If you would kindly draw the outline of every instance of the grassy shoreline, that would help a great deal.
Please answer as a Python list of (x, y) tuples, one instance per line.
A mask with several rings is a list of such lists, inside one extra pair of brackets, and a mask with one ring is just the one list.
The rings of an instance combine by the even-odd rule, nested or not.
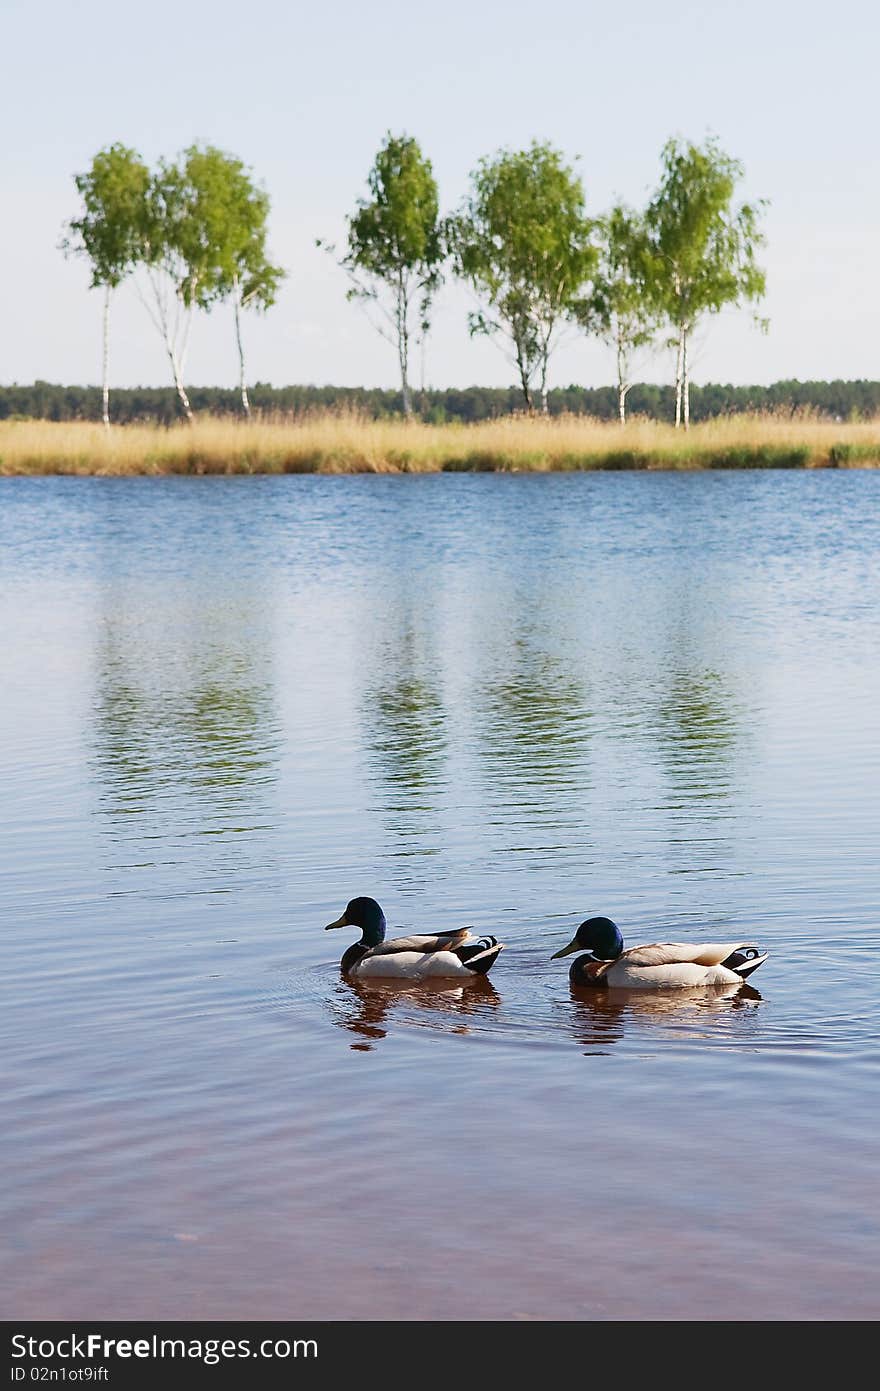
[(467, 471), (689, 470), (719, 468), (880, 468), (880, 421), (841, 423), (809, 417), (747, 415), (718, 418), (695, 425), (686, 433), (652, 421), (636, 420), (625, 427), (584, 417), (510, 417), (473, 424), (432, 425), (337, 414), (245, 421), (230, 418), (200, 417), (192, 426), (122, 425), (105, 429), (90, 422), (0, 421), (0, 476), (57, 475), (112, 476), (185, 474), (416, 473)]

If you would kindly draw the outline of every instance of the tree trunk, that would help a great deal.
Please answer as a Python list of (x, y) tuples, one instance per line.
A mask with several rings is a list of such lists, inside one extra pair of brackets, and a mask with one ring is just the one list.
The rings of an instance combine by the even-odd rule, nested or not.
[(680, 323), (678, 341), (676, 367), (676, 378), (675, 382), (676, 392), (675, 427), (679, 428), (681, 423), (682, 403), (682, 394), (684, 374), (685, 339), (685, 330), (684, 325)]
[(110, 424), (109, 413), (109, 343), (111, 287), (108, 283), (105, 287), (105, 292), (103, 312), (103, 340), (102, 363), (102, 418), (105, 428), (109, 429)]
[(549, 405), (547, 384), (548, 366), (548, 354), (546, 350), (542, 356), (542, 366), (540, 387), (541, 407), (542, 415), (549, 416)]
[(240, 391), (243, 410), (246, 417), (250, 418), (250, 407), (245, 374), (245, 362), (240, 322), (240, 296), (237, 284), (234, 291), (234, 310), (236, 339), (239, 357), (240, 377)]
[(682, 349), (682, 381), (683, 403), (683, 424), (686, 431), (689, 429), (689, 371), (687, 351), (687, 332), (683, 332)]
[(400, 368), (403, 411), (405, 419), (410, 420), (412, 413), (412, 405), (408, 374), (409, 333), (408, 322), (408, 302), (406, 286), (401, 275), (398, 281), (397, 302), (397, 328), (399, 364)]
[(527, 412), (530, 416), (534, 414), (534, 406), (531, 392), (529, 376), (526, 370), (525, 361), (522, 352), (520, 343), (515, 340), (517, 366), (519, 371), (521, 387), (526, 405)]
[(183, 369), (186, 358), (192, 319), (192, 311), (190, 307), (184, 321), (182, 338), (175, 327), (174, 336), (170, 336), (166, 326), (166, 347), (172, 367), (175, 385), (183, 411), (188, 423), (192, 423), (194, 418), (189, 399), (182, 380)]
[(167, 286), (163, 289), (163, 276), (161, 268), (153, 268), (147, 265), (147, 273), (155, 307), (152, 307), (138, 286), (138, 293), (162, 339), (171, 365), (174, 383), (183, 412), (188, 422), (193, 423), (193, 413), (182, 379), (183, 370), (186, 359), (190, 332), (192, 324), (192, 305), (185, 308), (182, 326), (180, 319), (181, 307), (179, 303), (172, 323), (169, 317), (167, 298)]
[(622, 345), (618, 342), (617, 353), (618, 399), (619, 422), (622, 427), (626, 422), (626, 397), (629, 387), (627, 380), (628, 373), (627, 369), (626, 352)]
[(192, 423), (194, 418), (190, 402), (183, 383), (178, 358), (173, 349), (169, 345), (168, 353), (172, 368), (175, 385), (181, 406), (188, 423)]

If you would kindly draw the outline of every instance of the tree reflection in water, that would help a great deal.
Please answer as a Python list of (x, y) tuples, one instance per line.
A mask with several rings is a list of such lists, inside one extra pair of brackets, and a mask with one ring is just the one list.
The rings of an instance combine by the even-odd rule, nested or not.
[[(361, 709), (369, 767), (389, 845), (388, 855), (394, 860), (437, 854), (444, 840), (441, 812), (446, 783), (447, 747), (446, 714), (438, 672), (416, 638), (415, 619), (406, 619), (385, 643), (378, 678), (363, 687)], [(411, 878), (412, 866), (407, 865), (406, 878)]]
[(501, 851), (524, 850), (543, 856), (551, 846), (554, 852), (582, 858), (590, 841), (585, 812), (591, 796), (588, 754), (593, 722), (583, 684), (560, 660), (521, 640), (514, 643), (507, 666), (483, 686), (477, 699), (478, 749), (489, 817), (487, 827), (497, 836)]
[(733, 754), (739, 735), (736, 709), (732, 695), (725, 687), (718, 673), (711, 671), (679, 671), (674, 676), (658, 710), (657, 730), (664, 764), (674, 784), (685, 796), (722, 796), (732, 781)]
[(272, 793), (278, 774), (280, 731), (272, 675), (269, 637), (262, 622), (257, 595), (239, 594), (236, 599), (200, 612), (198, 625), (171, 611), (163, 624), (160, 595), (148, 619), (117, 585), (107, 602), (101, 640), (97, 647), (91, 765), (106, 829), (113, 841), (142, 842), (137, 852), (143, 864), (190, 862), (178, 843), (193, 836), (215, 838), (213, 843), (202, 841), (201, 871), (210, 860), (221, 875), (248, 856), (241, 846), (251, 832), (267, 830), (276, 817)]
[(731, 847), (724, 827), (736, 817), (733, 802), (738, 790), (738, 751), (741, 735), (737, 703), (718, 672), (677, 668), (654, 711), (652, 730), (666, 787), (661, 806), (667, 825), (667, 837), (671, 853), (682, 862), (679, 873), (714, 872), (728, 861)]

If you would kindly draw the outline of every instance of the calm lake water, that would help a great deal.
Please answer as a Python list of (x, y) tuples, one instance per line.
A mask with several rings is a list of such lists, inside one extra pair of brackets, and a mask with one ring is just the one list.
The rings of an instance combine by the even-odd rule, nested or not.
[[(877, 1188), (880, 998), (880, 473), (704, 473), (695, 475), (1, 480), (3, 1010), (2, 1313), (8, 1317), (865, 1318), (880, 1313)], [(772, 956), (740, 993), (627, 998), (572, 991), (565, 961), (549, 961), (583, 916), (612, 915), (630, 944), (660, 938), (759, 940)], [(471, 925), (508, 943), (488, 982), (447, 989), (352, 988), (335, 967), (350, 934), (321, 931), (355, 893), (375, 894), (394, 927), (423, 930)]]

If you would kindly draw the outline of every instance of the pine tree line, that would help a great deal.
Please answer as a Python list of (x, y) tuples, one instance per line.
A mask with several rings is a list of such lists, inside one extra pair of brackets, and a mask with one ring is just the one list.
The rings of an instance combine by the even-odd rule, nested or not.
[[(695, 421), (742, 412), (811, 413), (833, 420), (875, 419), (880, 415), (880, 382), (863, 380), (822, 382), (782, 381), (765, 387), (712, 384), (691, 387), (691, 418)], [(294, 416), (315, 411), (358, 411), (373, 419), (401, 415), (403, 406), (400, 390), (298, 385), (277, 388), (259, 382), (250, 388), (251, 410), (262, 415)], [(0, 386), (0, 419), (102, 420), (102, 392), (99, 386), (66, 386), (40, 381), (32, 384)], [(416, 417), (436, 424), (448, 421), (473, 422), (507, 415), (522, 408), (520, 388), (474, 387), (414, 392), (413, 409)], [(116, 389), (113, 394), (113, 419), (120, 423), (157, 422), (169, 424), (179, 417), (179, 404), (175, 388), (132, 387)], [(565, 413), (582, 414), (605, 420), (618, 419), (618, 400), (616, 387), (587, 388), (573, 385), (548, 391), (548, 413), (553, 416)], [(628, 402), (634, 415), (669, 421), (675, 408), (675, 387), (636, 383), (629, 389)], [(192, 410), (209, 414), (230, 415), (242, 413), (238, 389), (188, 387)]]

